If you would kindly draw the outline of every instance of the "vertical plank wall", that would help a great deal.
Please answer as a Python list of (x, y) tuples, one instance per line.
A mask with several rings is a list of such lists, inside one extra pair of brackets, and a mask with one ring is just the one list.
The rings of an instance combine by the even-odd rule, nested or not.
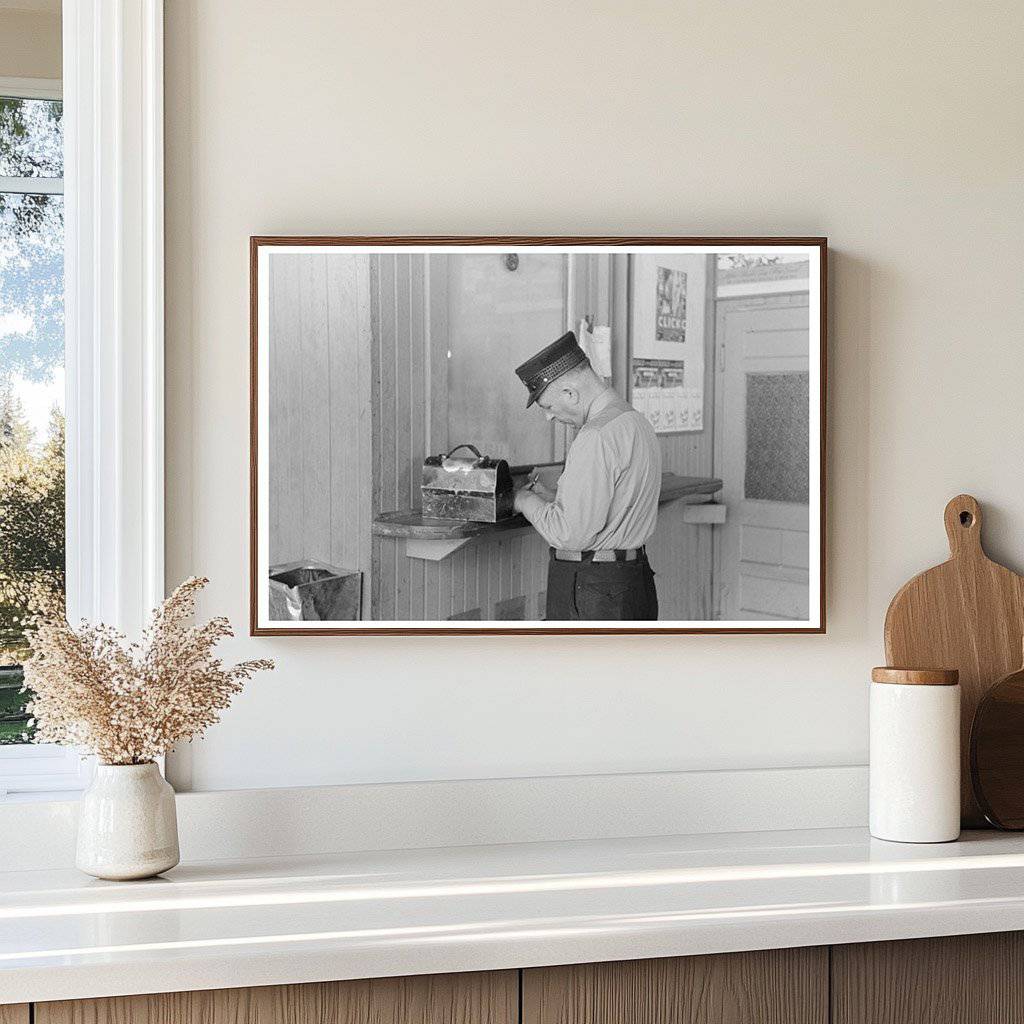
[[(429, 306), (425, 292), (427, 279), (425, 258), (418, 254), (371, 256), (371, 320), (373, 327), (373, 513), (413, 508), (419, 505), (419, 480), (412, 467), (425, 457), (429, 412)], [(405, 557), (403, 540), (373, 537), (372, 620), (422, 619), (427, 604), (421, 562)]]
[(364, 256), (275, 253), (270, 258), (269, 488), (270, 564), (311, 558), (364, 573), (364, 610), (371, 567), (371, 468), (369, 258)]
[[(657, 529), (648, 550), (658, 589), (660, 619), (681, 621), (713, 619), (714, 615), (713, 592), (713, 526), (709, 524), (690, 524), (683, 521), (683, 504), (673, 502), (660, 509)], [(684, 476), (714, 476), (714, 396), (715, 374), (714, 291), (714, 256), (709, 256), (705, 262), (704, 369), (704, 415), (702, 431), (660, 435), (664, 471)]]

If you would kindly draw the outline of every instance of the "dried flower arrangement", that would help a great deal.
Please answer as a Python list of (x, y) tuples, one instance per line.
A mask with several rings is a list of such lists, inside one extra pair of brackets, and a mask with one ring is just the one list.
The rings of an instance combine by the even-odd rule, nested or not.
[(154, 612), (140, 643), (127, 644), (125, 634), (108, 626), (83, 623), (74, 630), (62, 615), (51, 610), (37, 617), (32, 640), (33, 655), (25, 662), (25, 689), (34, 694), (27, 707), (37, 720), (36, 741), (75, 746), (96, 754), (102, 763), (113, 765), (145, 764), (183, 740), (191, 739), (219, 720), (219, 714), (256, 671), (274, 669), (272, 660), (249, 660), (227, 668), (213, 653), (217, 642), (233, 635), (228, 619), (218, 616), (204, 625), (188, 626), (198, 593), (209, 581), (193, 576), (182, 583)]

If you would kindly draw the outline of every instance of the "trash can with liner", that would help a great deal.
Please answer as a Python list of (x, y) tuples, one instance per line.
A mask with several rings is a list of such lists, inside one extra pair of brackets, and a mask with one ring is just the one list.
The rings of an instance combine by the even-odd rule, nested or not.
[(362, 571), (336, 567), (316, 560), (309, 559), (271, 566), (269, 581), (269, 616), (272, 621), (340, 621), (359, 620), (361, 616)]

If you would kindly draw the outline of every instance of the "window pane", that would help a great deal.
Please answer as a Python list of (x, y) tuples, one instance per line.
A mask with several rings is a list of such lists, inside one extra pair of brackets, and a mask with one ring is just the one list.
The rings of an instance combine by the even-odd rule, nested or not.
[(64, 542), (63, 197), (59, 195), (27, 195), (0, 193), (0, 744), (23, 742), (27, 730), (19, 662), (28, 654), (29, 640), (25, 619), (46, 595), (63, 595), (65, 551)]
[(805, 504), (809, 501), (809, 374), (805, 372), (768, 374), (747, 374), (745, 498)]
[(62, 105), (61, 101), (0, 97), (0, 176), (15, 177), (63, 177)]

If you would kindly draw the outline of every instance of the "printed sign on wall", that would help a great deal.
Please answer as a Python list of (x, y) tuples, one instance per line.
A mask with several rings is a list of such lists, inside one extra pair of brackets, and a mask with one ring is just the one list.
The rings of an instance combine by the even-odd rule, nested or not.
[(633, 359), (632, 405), (650, 421), (657, 433), (697, 430), (702, 429), (702, 389), (685, 387), (687, 368), (684, 361)]
[(657, 271), (657, 298), (656, 339), (660, 341), (686, 343), (686, 273), (681, 270), (658, 266)]
[(633, 256), (631, 402), (651, 423), (659, 434), (703, 430), (704, 382), (704, 309), (707, 271), (704, 257), (638, 254)]

